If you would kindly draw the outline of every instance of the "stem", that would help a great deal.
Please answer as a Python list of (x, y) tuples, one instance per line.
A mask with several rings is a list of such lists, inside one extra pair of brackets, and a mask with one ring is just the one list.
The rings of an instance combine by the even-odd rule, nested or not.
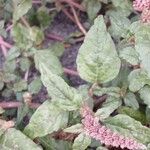
[[(21, 102), (0, 102), (0, 107), (4, 109), (15, 108), (17, 108), (23, 105)], [(34, 109), (39, 107), (41, 104), (39, 103), (31, 103), (30, 102), (29, 107)]]
[(7, 48), (3, 45), (1, 45), (2, 52), (5, 58), (7, 55)]
[(65, 2), (77, 8), (82, 11), (85, 11), (85, 8), (79, 4), (71, 0), (60, 0), (61, 2)]
[(76, 23), (79, 28), (84, 35), (86, 35), (87, 32), (86, 31), (80, 22), (75, 10), (73, 6), (71, 4), (71, 9), (73, 13)]
[(21, 20), (26, 27), (29, 28), (30, 28), (30, 26), (25, 17), (21, 17)]
[(73, 70), (71, 70), (67, 68), (63, 68), (64, 72), (65, 73), (70, 75), (79, 76), (78, 72)]
[(7, 48), (12, 48), (12, 45), (4, 41), (2, 37), (0, 35), (0, 45), (2, 45), (6, 47)]
[(51, 34), (46, 34), (46, 37), (50, 39), (55, 40), (62, 42), (64, 41), (64, 38), (58, 35), (50, 33)]

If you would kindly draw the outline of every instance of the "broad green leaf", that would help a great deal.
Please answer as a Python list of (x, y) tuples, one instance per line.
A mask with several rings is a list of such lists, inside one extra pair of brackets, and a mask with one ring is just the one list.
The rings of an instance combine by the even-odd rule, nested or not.
[(1, 106), (0, 109), (0, 114), (3, 114), (5, 111)]
[(26, 71), (30, 68), (31, 62), (29, 59), (24, 57), (25, 58), (21, 57), (23, 58), (20, 58), (20, 67), (22, 71)]
[(26, 126), (24, 131), (26, 135), (27, 135), (33, 139), (37, 137), (41, 137), (51, 133), (65, 127), (67, 125), (68, 121), (68, 112), (62, 110), (48, 101), (46, 101), (38, 108), (31, 118), (29, 124)]
[(31, 9), (32, 5), (32, 0), (13, 0), (14, 2), (14, 6), (13, 21), (15, 22), (21, 18), (23, 16)]
[(43, 63), (44, 63), (44, 64), (46, 67), (47, 68), (52, 72), (56, 74), (61, 75), (63, 74), (63, 70), (60, 62), (58, 58), (49, 50), (38, 50), (35, 54), (34, 58), (36, 67), (39, 71), (40, 67), (40, 64)]
[(79, 134), (78, 136), (74, 141), (73, 146), (73, 150), (85, 150), (91, 143), (91, 138), (86, 135), (83, 133)]
[(123, 14), (121, 15), (128, 16), (129, 16), (133, 9), (132, 6), (132, 2), (129, 0), (118, 0), (120, 1), (116, 0), (112, 0), (113, 5), (115, 6), (117, 10), (118, 10)]
[(150, 86), (144, 86), (139, 92), (141, 98), (146, 105), (150, 106)]
[(96, 17), (98, 12), (100, 11), (101, 7), (101, 3), (97, 0), (84, 0), (83, 2), (85, 6), (88, 16), (88, 17), (92, 22)]
[(128, 28), (130, 25), (131, 24), (129, 19), (125, 16), (121, 15), (123, 14), (116, 11), (110, 11), (108, 15), (109, 15), (111, 26), (109, 27), (109, 31), (112, 36), (116, 39), (118, 39), (122, 37), (126, 37), (125, 36), (127, 33)]
[(131, 107), (135, 110), (139, 109), (139, 105), (137, 100), (136, 99), (135, 95), (132, 93), (130, 92), (126, 94), (124, 98), (124, 101), (125, 105)]
[(95, 114), (97, 116), (101, 119), (104, 119), (109, 117), (111, 113), (113, 113), (120, 105), (121, 107), (122, 102), (121, 99), (113, 97), (108, 97), (106, 101), (105, 101), (100, 109), (99, 108)]
[(104, 22), (103, 16), (100, 16), (95, 19), (94, 24), (89, 31), (86, 36), (84, 42), (81, 47), (80, 47), (78, 56), (77, 57), (77, 67), (79, 74), (81, 77), (83, 79), (89, 82), (96, 83), (104, 83), (112, 80), (118, 75), (120, 68), (121, 63), (116, 51), (116, 49), (114, 43), (106, 29), (106, 26)]
[(115, 132), (117, 132), (126, 137), (129, 137), (134, 138), (138, 141), (144, 144), (146, 144), (150, 143), (150, 128), (147, 127), (142, 125), (139, 121), (137, 121), (130, 117), (126, 115), (120, 114), (118, 115), (117, 115), (113, 117), (109, 118), (106, 120), (105, 121), (106, 126), (108, 127)]
[(11, 129), (8, 129), (2, 137), (0, 141), (0, 148), (3, 150), (42, 150), (42, 148), (34, 143), (34, 142), (25, 135), (20, 131), (13, 128), (9, 128)]
[(139, 61), (139, 57), (137, 52), (136, 52), (135, 48), (131, 47), (125, 47), (127, 48), (123, 48), (120, 52), (119, 56), (123, 59), (124, 59), (128, 62), (133, 65), (138, 65)]
[(150, 41), (149, 43), (150, 39), (150, 27), (147, 25), (141, 25), (138, 29), (138, 31), (136, 31), (135, 36), (135, 48), (136, 50), (139, 54), (141, 62), (141, 68), (143, 68), (147, 71), (149, 78), (150, 76), (150, 60), (149, 62), (150, 56)]
[(79, 109), (83, 103), (82, 96), (78, 93), (76, 89), (73, 88), (68, 85), (67, 84), (61, 77), (53, 73), (55, 72), (50, 70), (52, 69), (47, 68), (46, 64), (45, 64), (41, 62), (39, 65), (39, 69), (41, 73), (41, 79), (44, 85), (47, 89), (49, 95), (51, 96), (52, 100), (57, 106), (62, 108), (62, 109), (71, 111), (74, 110)]
[(120, 97), (120, 93), (121, 89), (118, 87), (107, 87), (109, 88), (102, 87), (104, 88), (100, 87), (97, 86), (93, 91), (94, 95), (101, 96), (105, 95), (106, 94), (113, 97), (119, 98)]
[(48, 136), (44, 137), (42, 137), (38, 138), (38, 140), (44, 148), (46, 150), (71, 150), (72, 149), (72, 145), (71, 142), (68, 142), (64, 140), (56, 140), (52, 138), (51, 138)]
[(83, 130), (83, 125), (81, 124), (76, 124), (63, 130), (64, 132), (73, 133), (81, 133)]
[(28, 86), (28, 90), (31, 94), (35, 94), (39, 92), (42, 86), (42, 82), (41, 82), (40, 78), (35, 78)]
[(20, 55), (20, 51), (17, 47), (13, 47), (10, 49), (9, 50), (6, 57), (7, 61), (10, 61), (16, 58)]
[(144, 87), (145, 83), (146, 84), (150, 85), (150, 79), (147, 74), (146, 71), (145, 71), (141, 69), (137, 69), (135, 70), (134, 70), (130, 73), (128, 77), (129, 85), (129, 89), (133, 92), (135, 92), (139, 90), (143, 87)]
[(138, 110), (133, 109), (128, 107), (123, 106), (119, 108), (118, 111), (119, 114), (124, 114), (130, 116), (130, 117), (135, 119), (135, 120), (139, 121), (143, 124), (146, 124), (147, 120), (146, 122), (146, 117), (144, 113)]
[(27, 81), (23, 80), (20, 81), (15, 83), (14, 84), (13, 90), (16, 92), (20, 92), (27, 89)]

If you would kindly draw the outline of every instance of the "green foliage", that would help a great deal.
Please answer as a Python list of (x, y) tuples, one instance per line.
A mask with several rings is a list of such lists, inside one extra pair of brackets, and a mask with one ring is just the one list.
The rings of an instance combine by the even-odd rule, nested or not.
[(78, 136), (74, 141), (73, 146), (73, 150), (84, 150), (90, 145), (91, 141), (91, 139), (87, 136), (82, 133), (78, 135)]
[(68, 121), (68, 112), (62, 110), (58, 108), (54, 105), (48, 101), (46, 101), (38, 108), (31, 118), (29, 123), (23, 132), (33, 139), (37, 137), (41, 137), (51, 133), (60, 129), (66, 126)]
[(42, 148), (34, 143), (33, 141), (26, 136), (20, 131), (13, 128), (11, 128), (7, 130), (4, 135), (3, 134), (0, 142), (0, 148), (4, 150), (8, 150), (10, 149), (14, 150), (16, 149), (20, 150), (18, 149), (25, 150), (29, 149), (36, 150), (42, 150)]
[(120, 114), (118, 115), (117, 115), (113, 117), (109, 118), (106, 120), (105, 121), (106, 125), (114, 131), (119, 133), (127, 137), (131, 137), (134, 138), (143, 143), (146, 144), (150, 143), (150, 130), (149, 128), (144, 126), (138, 121), (137, 121), (130, 117), (126, 115)]
[[(150, 123), (150, 31), (150, 25), (139, 21), (139, 13), (136, 13), (133, 9), (131, 0), (89, 0), (73, 1), (67, 1), (59, 2), (55, 0), (43, 0), (39, 1), (25, 0), (1, 0), (0, 3), (0, 46), (5, 57), (0, 55), (0, 100), (8, 101), (8, 103), (2, 103), (0, 106), (9, 108), (5, 110), (0, 107), (0, 117), (6, 120), (0, 120), (0, 149), (5, 150), (65, 150), (82, 150), (86, 149), (107, 150), (109, 148), (87, 135), (83, 123), (80, 113), (83, 106), (88, 105), (93, 111), (93, 116), (99, 118), (99, 123), (105, 125), (111, 130), (127, 137), (132, 138), (145, 145), (150, 149), (150, 128), (148, 127)], [(69, 22), (62, 24), (67, 10), (72, 10), (71, 7), (74, 7), (77, 15), (75, 22), (80, 30), (73, 28), (73, 34), (71, 31)], [(78, 74), (72, 70), (66, 69), (66, 63), (63, 59), (72, 58), (71, 62), (67, 62), (67, 67), (74, 62), (74, 55), (78, 46), (77, 42), (81, 44), (77, 55), (76, 64), (73, 64), (77, 69)], [(9, 118), (15, 121), (14, 129), (9, 123)], [(80, 76), (85, 81), (83, 85), (78, 80)], [(84, 38), (82, 31), (84, 27), (87, 32)], [(68, 32), (63, 33), (64, 26)], [(29, 97), (23, 96), (27, 92)], [(9, 26), (12, 21), (12, 30)], [(59, 33), (64, 38), (58, 37)], [(46, 38), (51, 36), (52, 40)], [(43, 103), (39, 107), (39, 102)], [(16, 107), (14, 109), (8, 107)], [(59, 31), (55, 30), (57, 27)], [(79, 77), (73, 77), (74, 75)]]
[[(120, 68), (121, 63), (116, 51), (116, 49), (114, 43), (106, 29), (106, 24), (105, 26), (104, 20), (102, 16), (99, 16), (95, 21), (93, 26), (90, 29), (85, 38), (84, 42), (81, 47), (80, 46), (79, 53), (77, 59), (77, 68), (79, 73), (81, 77), (82, 78), (87, 81), (93, 83), (104, 83), (110, 81), (116, 77), (118, 75)], [(112, 65), (113, 63), (113, 67), (112, 69)]]

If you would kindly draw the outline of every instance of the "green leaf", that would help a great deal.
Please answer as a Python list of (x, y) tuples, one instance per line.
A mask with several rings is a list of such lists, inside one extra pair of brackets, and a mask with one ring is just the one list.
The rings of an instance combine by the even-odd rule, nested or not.
[(5, 72), (14, 73), (17, 66), (16, 60), (15, 59), (11, 60), (10, 61), (6, 59), (6, 61), (4, 63), (4, 70)]
[(81, 133), (83, 131), (83, 127), (82, 124), (76, 124), (63, 130), (64, 132), (73, 133)]
[(136, 31), (135, 36), (135, 48), (136, 50), (139, 54), (141, 62), (141, 68), (145, 69), (147, 71), (149, 78), (150, 76), (150, 61), (149, 63), (150, 55), (150, 50), (149, 52), (150, 45), (149, 40), (150, 42), (150, 27), (146, 25), (141, 25), (138, 29), (138, 31)]
[(45, 149), (46, 150), (71, 150), (72, 149), (71, 146), (72, 148), (71, 142), (69, 142), (62, 140), (56, 140), (52, 138), (51, 138), (48, 136), (44, 137), (42, 137), (38, 138), (38, 140), (42, 145)]
[(29, 111), (29, 107), (25, 104), (19, 107), (18, 108), (17, 113), (17, 117), (16, 124), (17, 126), (21, 123), (23, 119), (27, 114)]
[(108, 149), (102, 146), (100, 146), (95, 150), (108, 150)]
[(21, 18), (23, 16), (31, 9), (32, 5), (32, 0), (14, 0), (14, 6), (13, 21), (15, 22)]
[(38, 77), (34, 79), (28, 86), (28, 90), (31, 94), (35, 94), (39, 92), (42, 86), (42, 81), (41, 83), (40, 77), (39, 79)]
[(38, 27), (34, 26), (30, 28), (29, 27), (30, 40), (32, 40), (32, 42), (36, 45), (40, 45), (44, 39), (44, 35), (43, 31)]
[(82, 133), (78, 135), (78, 136), (74, 141), (73, 146), (73, 150), (85, 150), (91, 143), (91, 138), (86, 135)]
[(52, 72), (56, 74), (61, 75), (63, 74), (63, 70), (60, 62), (58, 58), (49, 50), (38, 50), (35, 54), (34, 58), (36, 67), (39, 71), (40, 67), (40, 64), (43, 63), (44, 63), (44, 64), (46, 67), (47, 68)]
[(141, 98), (146, 105), (150, 106), (150, 86), (144, 86), (139, 92)]
[(16, 43), (17, 46), (23, 50), (21, 51), (27, 50), (33, 46), (33, 45), (37, 45), (41, 44), (41, 43), (44, 39), (44, 35), (43, 31), (39, 28), (34, 26), (29, 28), (26, 27), (19, 23), (16, 23), (13, 27), (11, 34), (12, 34), (13, 38)]
[(132, 11), (133, 11), (132, 2), (129, 0), (118, 0), (120, 1), (116, 0), (112, 0), (113, 5), (117, 8), (116, 9), (120, 11), (121, 14), (122, 12), (122, 17), (124, 15), (125, 16), (129, 16)]
[(124, 101), (125, 105), (131, 107), (135, 110), (139, 109), (139, 104), (137, 100), (136, 99), (135, 95), (132, 93), (130, 92), (126, 94), (124, 98)]
[(144, 126), (138, 121), (137, 121), (130, 117), (126, 115), (121, 114), (114, 116), (115, 117), (108, 118), (105, 122), (108, 128), (109, 128), (115, 132), (121, 133), (119, 134), (126, 136), (124, 137), (134, 138), (138, 141), (144, 144), (146, 144), (150, 143), (150, 128)]
[(130, 116), (130, 117), (135, 119), (135, 120), (139, 121), (143, 124), (146, 124), (147, 123), (145, 114), (142, 112), (138, 110), (133, 109), (128, 107), (122, 106), (122, 107), (118, 109), (118, 113), (120, 114), (124, 114)]
[(41, 137), (51, 133), (65, 127), (67, 125), (68, 121), (68, 112), (63, 111), (59, 108), (51, 103), (52, 102), (46, 101), (36, 110), (36, 111), (31, 118), (29, 123), (26, 127), (24, 131), (26, 135), (27, 135), (33, 139), (37, 137)]
[(146, 118), (148, 123), (150, 123), (150, 107), (148, 105), (146, 108)]
[(100, 11), (101, 7), (101, 3), (97, 0), (84, 0), (83, 3), (85, 6), (88, 16), (88, 17), (92, 22), (96, 17), (98, 12)]
[(100, 83), (104, 83), (112, 80), (118, 75), (120, 68), (121, 63), (116, 51), (115, 45), (114, 45), (113, 41), (110, 36), (106, 29), (106, 24), (105, 26), (104, 20), (102, 16), (100, 16), (95, 19), (95, 23), (94, 24), (89, 31), (86, 36), (84, 42), (81, 47), (80, 47), (78, 56), (77, 57), (77, 67), (79, 74), (81, 77), (83, 79), (89, 82), (95, 83), (96, 82)]
[(130, 25), (131, 24), (129, 19), (125, 16), (121, 15), (123, 14), (116, 11), (110, 11), (108, 15), (109, 15), (111, 26), (109, 27), (109, 31), (112, 36), (116, 39), (119, 39), (121, 37), (125, 37), (125, 36), (127, 33), (128, 28)]
[(128, 77), (129, 85), (129, 89), (133, 92), (135, 92), (139, 90), (143, 87), (144, 87), (145, 83), (146, 84), (150, 85), (150, 79), (145, 71), (141, 69), (137, 69), (135, 70), (134, 70), (130, 73)]
[(95, 114), (97, 116), (101, 119), (104, 119), (109, 117), (111, 113), (113, 113), (120, 105), (121, 107), (122, 102), (121, 99), (120, 99), (113, 97), (108, 97), (106, 101), (105, 101), (100, 109), (99, 108)]
[(107, 88), (103, 87), (103, 88), (98, 86), (94, 88), (96, 89), (93, 90), (94, 95), (101, 96), (105, 95), (106, 94), (113, 97), (119, 98), (120, 97), (120, 93), (121, 89), (118, 87), (109, 87)]
[(23, 58), (20, 58), (20, 67), (22, 71), (26, 71), (30, 68), (31, 62), (29, 59), (24, 57), (25, 58), (21, 57)]
[(75, 110), (80, 108), (83, 103), (82, 97), (77, 91), (77, 90), (67, 85), (67, 83), (59, 76), (53, 73), (54, 72), (50, 70), (52, 69), (47, 68), (47, 65), (41, 62), (39, 65), (39, 69), (41, 73), (41, 79), (43, 83), (47, 88), (48, 94), (51, 96), (52, 100), (57, 106), (62, 108), (62, 109), (70, 111)]
[(9, 50), (6, 57), (7, 61), (10, 61), (16, 58), (20, 55), (20, 50), (16, 47), (15, 46), (10, 49)]
[(33, 43), (30, 38), (30, 36), (29, 29), (25, 27), (21, 24), (20, 23), (16, 23), (13, 27), (11, 31), (12, 36), (14, 41), (15, 41), (17, 46), (23, 50), (24, 50), (28, 49), (32, 47)]
[(127, 48), (123, 48), (120, 52), (119, 56), (123, 59), (124, 59), (128, 62), (133, 65), (138, 65), (139, 61), (139, 57), (137, 52), (136, 52), (135, 48), (131, 47), (125, 47)]
[(49, 49), (53, 51), (52, 52), (57, 56), (60, 57), (63, 53), (65, 49), (64, 46), (64, 44), (60, 42), (58, 42), (56, 43), (52, 45), (51, 45)]
[(3, 150), (42, 150), (42, 148), (37, 145), (30, 139), (26, 136), (20, 131), (13, 128), (9, 128), (11, 129), (8, 129), (2, 137), (0, 141), (0, 148)]
[(27, 89), (27, 81), (23, 80), (20, 81), (15, 83), (14, 84), (13, 90), (16, 92), (20, 92)]
[(37, 12), (37, 18), (39, 22), (41, 27), (44, 28), (48, 27), (52, 20), (51, 15), (50, 16), (49, 12), (47, 8), (42, 6), (42, 7), (39, 8)]

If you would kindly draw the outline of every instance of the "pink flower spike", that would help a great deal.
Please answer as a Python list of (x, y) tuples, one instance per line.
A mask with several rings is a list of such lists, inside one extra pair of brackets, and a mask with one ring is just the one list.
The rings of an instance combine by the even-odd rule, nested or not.
[(133, 1), (133, 8), (137, 11), (141, 12), (145, 9), (150, 9), (150, 0), (137, 0)]
[(144, 9), (141, 15), (141, 19), (143, 23), (147, 23), (150, 24), (150, 8), (149, 10), (145, 9), (145, 11)]
[(133, 139), (128, 138), (118, 134), (119, 133), (114, 133), (109, 129), (106, 126), (102, 125), (98, 122), (98, 118), (95, 117), (93, 112), (92, 111), (88, 106), (83, 106), (81, 110), (81, 115), (83, 118), (82, 122), (84, 129), (85, 134), (95, 139), (100, 141), (102, 143), (108, 146), (111, 146), (123, 148), (128, 148), (130, 150), (142, 150), (146, 149), (146, 146), (140, 143), (139, 143)]

